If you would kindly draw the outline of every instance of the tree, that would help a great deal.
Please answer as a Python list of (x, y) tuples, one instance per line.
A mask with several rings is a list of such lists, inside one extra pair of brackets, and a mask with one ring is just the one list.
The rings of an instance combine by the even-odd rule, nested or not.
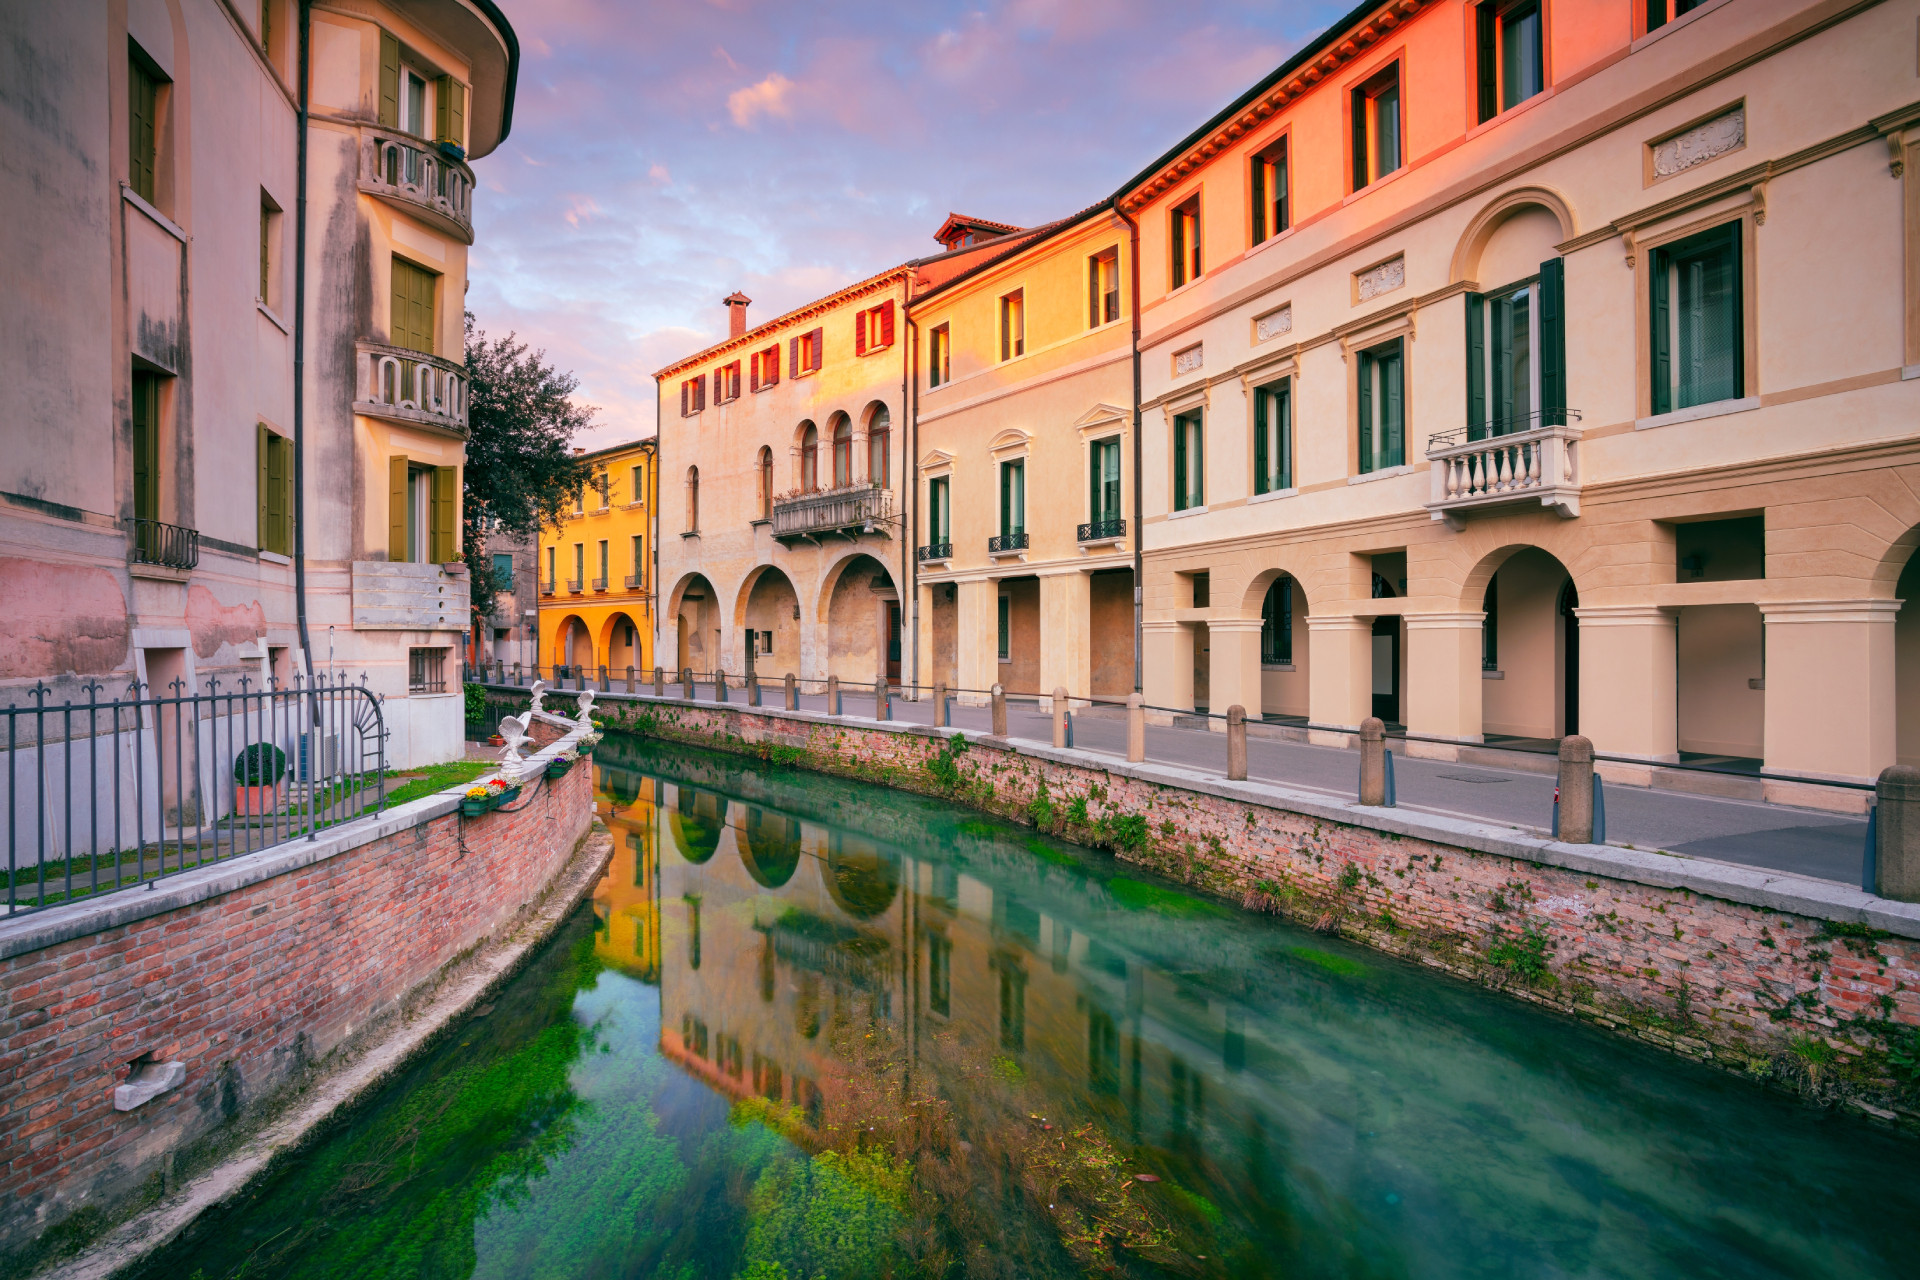
[(570, 400), (579, 380), (546, 364), (544, 351), (532, 351), (512, 333), (502, 339), (489, 339), (469, 311), (465, 318), (465, 354), (469, 381), (469, 427), (464, 476), (463, 531), (475, 623), (490, 614), (501, 584), (494, 575), (487, 541), (495, 535), (513, 539), (536, 536), (543, 526), (557, 525), (589, 478), (590, 467), (573, 456), (570, 441), (577, 432), (591, 425), (596, 409)]

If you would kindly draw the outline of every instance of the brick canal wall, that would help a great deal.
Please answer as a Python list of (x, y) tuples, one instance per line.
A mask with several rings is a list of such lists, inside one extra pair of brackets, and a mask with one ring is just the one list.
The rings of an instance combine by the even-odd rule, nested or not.
[(1911, 1084), (1895, 1070), (1888, 1051), (1920, 1053), (1920, 906), (1881, 899), (1835, 883), (1619, 847), (1563, 844), (1519, 829), (1394, 809), (1366, 808), (1279, 785), (1235, 782), (1193, 771), (965, 732), (800, 712), (602, 695), (601, 711), (613, 726), (948, 798), (1100, 847), (1176, 880), (1554, 1008), (1690, 1057), (1788, 1085), (1822, 1100), (1841, 1099), (1880, 1118), (1920, 1121)]
[[(584, 762), (560, 780), (528, 785), (518, 808), (462, 820), (457, 788), (318, 835), (94, 900), (0, 921), (0, 1263), (61, 1223), (74, 1235), (162, 1185), (177, 1158), (218, 1141), (227, 1123), (273, 1103), (334, 1050), (376, 1039), (400, 1004), (483, 940), (511, 926), (561, 872), (593, 820), (592, 767)], [(115, 1091), (142, 1058), (186, 1067), (181, 1084), (128, 1112), (115, 1109)], [(554, 729), (535, 724), (535, 741), (557, 739)]]

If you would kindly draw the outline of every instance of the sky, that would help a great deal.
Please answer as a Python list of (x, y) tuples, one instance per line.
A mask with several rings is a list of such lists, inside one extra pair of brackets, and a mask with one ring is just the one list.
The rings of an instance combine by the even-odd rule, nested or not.
[(655, 432), (655, 370), (726, 335), (722, 298), (738, 288), (753, 299), (749, 322), (758, 323), (899, 262), (939, 251), (931, 236), (949, 212), (1032, 226), (1098, 202), (1351, 7), (1317, 0), (1199, 5), (1118, 0), (1011, 0), (974, 7), (888, 3), (783, 4), (749, 0), (501, 0), (522, 49), (512, 134), (500, 148), (479, 161), (468, 307), (491, 337), (513, 331), (581, 383), (577, 399), (598, 409), (595, 427), (575, 441), (593, 449)]

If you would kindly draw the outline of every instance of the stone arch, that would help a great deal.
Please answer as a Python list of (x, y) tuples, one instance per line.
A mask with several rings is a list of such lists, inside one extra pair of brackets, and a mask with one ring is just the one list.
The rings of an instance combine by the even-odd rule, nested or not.
[(624, 673), (629, 666), (638, 668), (642, 665), (644, 646), (639, 624), (626, 611), (614, 611), (601, 624), (596, 650), (612, 673)]
[(797, 870), (803, 851), (801, 824), (798, 820), (779, 813), (746, 806), (736, 829), (736, 847), (745, 868), (756, 883), (767, 889), (777, 889), (785, 885)]
[(718, 634), (721, 623), (719, 596), (712, 583), (703, 573), (691, 572), (682, 576), (668, 595), (666, 616), (670, 621), (663, 642), (674, 671), (689, 667), (698, 672), (711, 671), (723, 652)]
[(1451, 282), (1502, 283), (1481, 280), (1478, 274), (1484, 250), (1502, 224), (1533, 209), (1544, 209), (1559, 222), (1559, 242), (1570, 240), (1578, 234), (1577, 223), (1571, 204), (1560, 192), (1545, 186), (1526, 186), (1503, 193), (1484, 206), (1469, 223), (1457, 244), (1450, 268)]
[[(900, 597), (896, 581), (885, 564), (869, 552), (856, 549), (845, 554), (822, 575), (816, 615), (820, 634), (817, 644), (825, 674), (839, 676), (843, 682), (871, 683), (880, 677), (883, 662), (892, 662), (891, 655), (881, 649), (897, 638)], [(891, 666), (886, 668), (890, 680), (897, 673)]]
[(864, 921), (878, 916), (890, 906), (898, 893), (900, 881), (900, 861), (896, 854), (863, 840), (836, 834), (831, 837), (823, 880), (830, 896), (841, 909), (854, 919)]
[(575, 613), (569, 613), (560, 620), (555, 632), (554, 665), (590, 668), (596, 665), (595, 654), (605, 650), (596, 650), (593, 634), (585, 620)]
[[(1260, 620), (1260, 708), (1263, 713), (1304, 716), (1309, 715), (1310, 668), (1311, 656), (1307, 623), (1312, 595), (1303, 576), (1289, 567), (1277, 566), (1261, 570), (1250, 579), (1241, 599), (1240, 618)], [(1289, 589), (1275, 597), (1276, 608), (1270, 636), (1267, 609), (1269, 594), (1283, 579), (1291, 581)]]
[[(1899, 597), (1899, 585), (1920, 546), (1920, 525), (1916, 525), (1888, 543), (1875, 565), (1866, 584), (1871, 596), (1892, 598)], [(1920, 610), (1920, 601), (1914, 601), (1915, 608)]]
[(1483, 612), (1481, 643), (1483, 676), (1498, 674), (1480, 681), (1482, 735), (1550, 739), (1579, 731), (1579, 625), (1573, 611), (1578, 606), (1579, 586), (1568, 558), (1539, 543), (1506, 543), (1483, 552), (1465, 577), (1459, 603), (1462, 612)]
[(689, 863), (702, 864), (710, 860), (716, 851), (727, 824), (728, 803), (723, 797), (683, 785), (677, 785), (674, 806), (668, 811), (668, 825), (676, 848)]
[(787, 573), (777, 566), (762, 564), (749, 571), (735, 599), (732, 624), (745, 641), (747, 631), (759, 649), (749, 650), (754, 667), (764, 680), (789, 671), (800, 674), (802, 611), (797, 588)]

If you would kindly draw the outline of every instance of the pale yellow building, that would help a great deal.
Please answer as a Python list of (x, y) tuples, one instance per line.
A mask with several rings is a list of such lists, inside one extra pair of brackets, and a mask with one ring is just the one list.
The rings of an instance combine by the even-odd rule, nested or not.
[(657, 453), (654, 437), (583, 453), (580, 459), (592, 468), (591, 479), (559, 526), (541, 530), (537, 554), (541, 665), (596, 675), (605, 667), (610, 678), (649, 671), (653, 665), (653, 611)]

